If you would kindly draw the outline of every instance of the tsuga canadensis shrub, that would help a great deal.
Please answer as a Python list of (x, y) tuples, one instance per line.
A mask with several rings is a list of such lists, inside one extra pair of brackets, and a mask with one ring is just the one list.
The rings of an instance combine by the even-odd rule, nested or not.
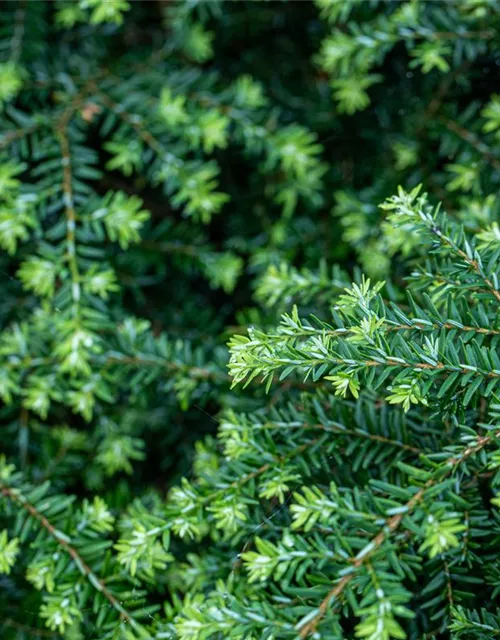
[(500, 218), (500, 3), (496, 0), (255, 2), (83, 0), (19, 1), (2, 4), (0, 20), (0, 633), (1, 639), (58, 638), (65, 640), (489, 640), (500, 636)]

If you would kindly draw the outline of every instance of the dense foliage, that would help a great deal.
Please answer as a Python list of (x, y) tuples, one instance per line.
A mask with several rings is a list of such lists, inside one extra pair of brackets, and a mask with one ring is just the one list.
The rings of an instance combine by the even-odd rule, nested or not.
[(494, 93), (500, 59), (500, 3), (495, 0), (258, 2), (89, 0), (45, 2), (7, 2), (0, 15), (0, 390), (2, 426), (0, 469), (0, 623), (2, 638), (54, 637), (72, 640), (345, 639), (489, 639), (499, 635), (500, 551), (500, 233), (497, 191), (500, 180), (500, 95)]

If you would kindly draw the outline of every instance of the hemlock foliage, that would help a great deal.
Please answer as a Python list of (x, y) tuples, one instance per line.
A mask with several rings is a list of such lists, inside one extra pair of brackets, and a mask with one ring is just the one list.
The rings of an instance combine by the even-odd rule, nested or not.
[(3, 433), (0, 463), (0, 621), (2, 638), (54, 637), (70, 640), (347, 639), (490, 639), (499, 635), (500, 552), (500, 235), (497, 191), (500, 178), (500, 96), (493, 92), (500, 62), (500, 3), (486, 0), (385, 2), (319, 0), (313, 3), (74, 1), (9, 3), (0, 15), (0, 262), (1, 274), (0, 392)]

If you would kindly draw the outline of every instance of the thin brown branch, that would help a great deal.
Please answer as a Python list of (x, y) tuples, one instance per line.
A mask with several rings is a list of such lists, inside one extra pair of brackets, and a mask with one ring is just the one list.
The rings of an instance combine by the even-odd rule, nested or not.
[(79, 312), (81, 291), (80, 282), (80, 276), (76, 254), (76, 246), (75, 242), (76, 228), (76, 214), (74, 206), (74, 202), (72, 182), (72, 171), (70, 147), (65, 124), (67, 116), (62, 119), (62, 123), (58, 128), (58, 137), (62, 156), (63, 176), (63, 193), (64, 207), (66, 218), (66, 254), (71, 276), (72, 286), (71, 290), (73, 302), (73, 313), (77, 317)]
[(442, 243), (446, 245), (468, 265), (483, 281), (487, 286), (489, 290), (500, 303), (500, 293), (496, 288), (491, 280), (483, 273), (477, 260), (470, 257), (450, 238), (443, 233), (438, 227), (434, 225), (430, 229), (431, 232), (439, 238)]
[(423, 454), (423, 450), (401, 442), (396, 441), (381, 435), (348, 428), (341, 424), (333, 424), (325, 425), (321, 423), (312, 424), (301, 422), (296, 424), (284, 423), (281, 425), (271, 422), (260, 425), (253, 425), (252, 429), (272, 429), (276, 428), (280, 429), (291, 430), (295, 428), (303, 430), (314, 430), (341, 435), (345, 435), (367, 439), (371, 441), (383, 443), (389, 445), (409, 451), (416, 454)]
[(17, 63), (22, 53), (22, 45), (25, 32), (25, 28), (26, 10), (27, 0), (21, 0), (15, 14), (15, 22), (11, 42), (11, 49), (10, 60)]
[(387, 332), (407, 330), (423, 330), (432, 328), (433, 329), (440, 329), (444, 328), (452, 330), (467, 332), (473, 332), (485, 335), (500, 335), (500, 330), (481, 327), (476, 327), (465, 325), (460, 326), (446, 322), (437, 324), (437, 323), (432, 324), (432, 326), (415, 321), (413, 324), (409, 325), (402, 324), (389, 326)]
[(299, 634), (301, 639), (305, 639), (314, 633), (319, 623), (326, 613), (331, 603), (338, 599), (354, 578), (357, 570), (369, 561), (389, 536), (397, 530), (404, 518), (408, 516), (423, 499), (427, 490), (432, 487), (439, 481), (454, 471), (456, 467), (473, 455), (481, 450), (496, 438), (500, 437), (500, 430), (491, 434), (478, 438), (476, 442), (468, 446), (461, 455), (452, 456), (442, 465), (446, 470), (445, 474), (429, 479), (421, 489), (406, 503), (404, 512), (396, 514), (388, 519), (381, 530), (365, 547), (366, 551), (362, 551), (356, 556), (350, 559), (351, 572), (343, 576), (328, 593), (319, 605), (317, 614), (302, 627)]
[[(247, 483), (271, 469), (301, 454), (305, 451), (319, 442), (320, 438), (314, 438), (314, 439), (303, 444), (295, 448), (286, 454), (275, 458), (272, 462), (268, 462), (252, 472), (245, 475), (231, 483), (230, 487), (234, 488), (238, 488)], [(205, 499), (209, 500), (221, 492), (217, 490), (216, 494), (212, 494)]]
[(70, 557), (78, 569), (88, 580), (93, 587), (104, 596), (104, 597), (119, 614), (122, 621), (127, 622), (136, 629), (142, 629), (141, 626), (113, 595), (106, 586), (105, 582), (96, 575), (83, 559), (76, 549), (68, 542), (68, 538), (55, 528), (46, 517), (42, 514), (16, 490), (0, 482), (0, 493), (7, 498), (21, 507), (28, 512), (31, 517), (38, 522)]
[(6, 618), (1, 621), (0, 624), (15, 630), (21, 633), (25, 633), (34, 637), (51, 638), (61, 638), (61, 634), (44, 629), (39, 629), (31, 627), (21, 624), (10, 618)]
[(485, 144), (474, 134), (459, 124), (455, 121), (450, 119), (442, 118), (441, 122), (450, 130), (476, 150), (489, 164), (497, 170), (500, 170), (500, 159), (496, 157), (486, 144)]

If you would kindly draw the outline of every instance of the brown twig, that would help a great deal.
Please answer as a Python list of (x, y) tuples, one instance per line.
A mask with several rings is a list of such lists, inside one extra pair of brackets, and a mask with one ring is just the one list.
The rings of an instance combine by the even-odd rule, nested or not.
[(0, 493), (26, 510), (32, 518), (36, 520), (71, 558), (78, 569), (88, 580), (95, 589), (103, 595), (110, 604), (120, 615), (120, 619), (129, 623), (137, 630), (141, 630), (142, 627), (111, 593), (106, 586), (104, 581), (98, 577), (86, 563), (78, 552), (70, 543), (68, 538), (54, 527), (45, 516), (40, 513), (35, 507), (24, 498), (21, 493), (0, 482)]
[(444, 118), (439, 119), (447, 128), (473, 147), (480, 155), (484, 157), (487, 162), (498, 171), (500, 171), (500, 159), (496, 157), (488, 147), (474, 134), (463, 127), (453, 120)]
[(496, 438), (500, 437), (500, 430), (489, 435), (478, 438), (476, 442), (467, 447), (461, 455), (453, 456), (442, 466), (447, 468), (446, 474), (429, 479), (421, 489), (406, 503), (404, 512), (396, 514), (388, 519), (383, 527), (375, 537), (365, 546), (363, 550), (350, 560), (351, 572), (343, 576), (329, 592), (319, 605), (317, 614), (300, 629), (299, 635), (301, 639), (305, 639), (314, 633), (318, 624), (325, 615), (332, 601), (336, 600), (344, 591), (356, 575), (356, 571), (368, 561), (392, 533), (396, 531), (405, 517), (421, 502), (425, 495), (426, 491), (452, 472), (457, 466), (479, 451)]
[(13, 629), (22, 633), (27, 633), (27, 634), (35, 637), (52, 638), (61, 638), (60, 634), (55, 632), (50, 631), (45, 629), (39, 629), (30, 627), (26, 625), (21, 624), (10, 618), (6, 618), (1, 621), (0, 624)]

